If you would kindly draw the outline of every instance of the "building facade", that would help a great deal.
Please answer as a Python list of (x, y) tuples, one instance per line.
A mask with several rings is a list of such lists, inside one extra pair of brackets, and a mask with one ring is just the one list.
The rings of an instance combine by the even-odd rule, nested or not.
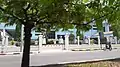
[[(76, 31), (75, 27), (74, 29), (69, 29), (69, 31), (62, 31), (60, 28), (60, 30), (55, 32), (55, 31), (48, 32), (46, 36), (45, 37), (45, 38), (50, 39), (57, 41), (60, 37), (61, 35), (64, 40), (65, 38), (64, 39), (65, 34), (73, 34), (74, 36), (74, 42), (77, 37), (76, 34), (77, 29)], [(89, 30), (90, 31), (84, 32), (84, 37), (96, 38), (99, 34), (98, 33), (97, 26), (96, 28), (94, 23), (90, 25), (93, 27)], [(15, 34), (15, 25), (11, 26), (6, 26), (6, 28), (4, 23), (1, 23), (0, 25), (0, 29), (1, 31), (0, 32), (2, 32), (2, 29), (5, 29), (6, 31), (9, 35), (9, 36), (14, 38)], [(110, 25), (109, 25), (107, 20), (106, 20), (104, 21), (103, 21), (104, 35), (105, 37), (109, 36), (113, 36), (113, 33), (110, 29)], [(35, 32), (34, 30), (30, 33), (32, 33), (32, 35), (31, 39), (33, 40), (37, 40), (38, 39), (38, 35), (35, 35), (38, 33), (39, 35), (39, 32)]]

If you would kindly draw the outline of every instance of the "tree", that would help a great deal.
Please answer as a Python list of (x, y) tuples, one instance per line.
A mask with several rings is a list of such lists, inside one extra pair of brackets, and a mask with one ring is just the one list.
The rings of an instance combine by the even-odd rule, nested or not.
[[(30, 40), (32, 35), (31, 34), (31, 30), (33, 27), (37, 27), (47, 25), (51, 26), (50, 28), (54, 27), (53, 26), (53, 24), (55, 24), (54, 26), (61, 23), (62, 22), (61, 20), (62, 18), (60, 17), (65, 17), (62, 15), (64, 15), (63, 13), (67, 14), (66, 10), (64, 9), (63, 5), (65, 1), (63, 0), (33, 0), (35, 1), (31, 0), (3, 0), (5, 1), (0, 0), (0, 1), (1, 17), (2, 15), (1, 20), (3, 21), (10, 24), (14, 24), (14, 23), (18, 25), (19, 24), (23, 24), (24, 26), (25, 37), (24, 38), (24, 46), (23, 55), (21, 67), (29, 67), (29, 61), (30, 45)], [(66, 1), (67, 3), (67, 0)]]
[[(79, 31), (80, 28), (77, 28), (77, 27), (81, 26), (80, 27), (84, 26), (85, 30), (89, 28), (89, 25), (91, 22), (96, 21), (96, 23), (99, 29), (101, 28), (101, 24), (103, 20), (107, 19), (110, 21), (112, 15), (116, 16), (116, 12), (119, 13), (119, 9), (120, 4), (119, 0), (112, 1), (110, 0), (101, 0), (103, 1), (97, 0), (90, 0), (92, 1), (86, 0), (0, 0), (0, 20), (6, 22), (4, 23), (14, 24), (18, 24), (16, 25), (23, 24), (24, 26), (24, 30), (25, 34), (24, 41), (24, 46), (22, 62), (21, 67), (29, 67), (29, 59), (30, 47), (31, 29), (35, 28), (33, 27), (41, 28), (45, 28), (48, 30), (53, 29), (57, 30), (61, 28), (63, 28), (63, 30), (66, 30), (70, 28), (74, 28), (74, 25)], [(116, 17), (114, 17), (114, 21), (116, 19), (117, 21)], [(88, 28), (86, 28), (87, 26)], [(120, 18), (120, 15), (119, 16)], [(93, 19), (95, 20), (92, 20)]]
[(115, 21), (115, 22), (111, 24), (111, 28), (113, 32), (113, 34), (115, 37), (116, 35), (119, 40), (120, 38), (120, 31), (119, 26), (120, 28), (119, 22), (120, 24), (120, 19), (117, 20), (119, 21)]

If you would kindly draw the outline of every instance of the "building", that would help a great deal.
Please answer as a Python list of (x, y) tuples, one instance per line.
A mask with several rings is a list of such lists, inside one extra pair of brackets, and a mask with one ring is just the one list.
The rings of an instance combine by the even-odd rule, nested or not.
[[(75, 28), (73, 29), (69, 29), (69, 31), (64, 31), (60, 30), (56, 32), (54, 31), (48, 32), (46, 36), (45, 36), (47, 39), (57, 41), (61, 35), (63, 38), (64, 39), (65, 34), (73, 34), (74, 36), (74, 42), (77, 37), (76, 34), (76, 29)], [(4, 23), (1, 23), (0, 26), (0, 32), (2, 32), (2, 29), (5, 29), (7, 34), (12, 38), (15, 38), (15, 25), (11, 26), (7, 26), (6, 28)], [(84, 37), (88, 37), (89, 36), (91, 38), (96, 38), (99, 34), (98, 33), (97, 26), (96, 28), (94, 23), (90, 25), (93, 27), (88, 31), (84, 33)], [(104, 32), (104, 35), (105, 37), (109, 36), (113, 36), (113, 33), (110, 29), (110, 25), (109, 25), (107, 20), (103, 21)], [(32, 33), (32, 35), (31, 39), (33, 40), (37, 40), (38, 39), (38, 35), (35, 34), (39, 34), (39, 32), (35, 32), (34, 30), (30, 33)]]

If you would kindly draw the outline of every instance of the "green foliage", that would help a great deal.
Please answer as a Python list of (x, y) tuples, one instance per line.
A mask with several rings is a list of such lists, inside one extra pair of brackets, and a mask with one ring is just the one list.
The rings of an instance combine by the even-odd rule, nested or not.
[(111, 29), (113, 30), (113, 34), (115, 37), (116, 35), (119, 40), (120, 37), (120, 28), (119, 30), (120, 24), (119, 26), (120, 22), (119, 23), (120, 20), (117, 20), (119, 21), (115, 21), (114, 23), (111, 23)]
[[(119, 0), (102, 0), (104, 1), (96, 0), (91, 0), (93, 1), (85, 0), (51, 0), (17, 0), (0, 0), (0, 7), (4, 9), (4, 11), (0, 13), (1, 15), (1, 20), (6, 22), (6, 23), (11, 25), (15, 23), (15, 24), (20, 23), (24, 24), (27, 23), (32, 23), (38, 28), (45, 28), (49, 30), (52, 29), (58, 30), (62, 28), (64, 29), (62, 30), (68, 30), (70, 28), (74, 28), (74, 25), (79, 26), (80, 26), (86, 22), (88, 23), (86, 24), (88, 27), (90, 22), (91, 24), (91, 20), (94, 18), (96, 22), (96, 24), (99, 30), (102, 30), (102, 21), (106, 19), (110, 20), (108, 21), (110, 22), (114, 20), (116, 20), (116, 18), (120, 17), (120, 13), (119, 9), (120, 4)], [(46, 22), (46, 25), (42, 25), (45, 24)], [(87, 27), (82, 27), (85, 28)]]
[[(26, 37), (26, 36), (30, 36), (30, 32), (32, 28), (38, 28), (39, 30), (44, 29), (50, 30), (53, 29), (58, 30), (62, 28), (64, 29), (62, 30), (67, 30), (70, 28), (74, 28), (75, 26), (78, 32), (77, 31), (78, 35), (80, 31), (86, 31), (90, 29), (91, 28), (90, 23), (94, 21), (96, 22), (98, 29), (102, 30), (102, 21), (106, 19), (112, 24), (114, 21), (115, 25), (117, 24), (116, 21), (118, 21), (120, 17), (120, 0), (84, 0), (0, 0), (0, 21), (1, 21), (8, 24), (13, 25), (13, 24), (17, 24), (17, 29), (20, 29), (21, 26), (18, 24), (22, 24), (25, 25), (25, 30), (29, 30), (24, 33), (28, 35), (25, 35), (25, 44), (27, 44), (28, 45), (24, 45), (25, 47), (25, 51), (23, 51), (27, 53), (23, 54), (24, 55), (23, 60), (23, 61), (27, 59), (27, 61), (29, 61), (29, 55), (27, 55), (28, 54), (29, 54), (30, 41), (30, 37)], [(23, 66), (24, 67), (28, 67), (29, 62), (22, 62), (24, 63)], [(24, 66), (24, 64), (25, 64), (27, 65)], [(26, 56), (25, 58), (25, 54), (26, 54)], [(28, 44), (27, 43), (28, 41)]]
[(15, 33), (17, 41), (20, 41), (21, 34), (21, 30), (22, 24), (17, 24), (16, 27)]

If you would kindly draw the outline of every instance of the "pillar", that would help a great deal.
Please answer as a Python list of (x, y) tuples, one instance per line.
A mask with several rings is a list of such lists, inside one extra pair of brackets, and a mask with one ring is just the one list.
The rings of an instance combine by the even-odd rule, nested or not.
[(98, 35), (98, 45), (100, 45), (100, 37)]
[(41, 33), (39, 36), (39, 40), (38, 49), (38, 54), (41, 50), (42, 44), (43, 36)]
[(79, 46), (79, 36), (77, 36), (77, 42)]
[(45, 36), (41, 36), (43, 37), (42, 40), (42, 44), (46, 44), (46, 40)]
[(98, 44), (100, 47), (101, 50), (102, 48), (102, 44), (100, 44), (100, 36), (98, 36)]
[(1, 54), (2, 53), (6, 52), (4, 51), (5, 49), (5, 30), (4, 28), (2, 34), (1, 32), (2, 40), (1, 50)]
[(10, 37), (6, 35), (5, 38), (5, 43), (4, 48), (5, 46), (4, 51), (5, 52), (7, 52), (7, 47), (9, 43), (8, 38)]
[(24, 37), (24, 25), (22, 25), (21, 30), (21, 40), (20, 51), (21, 53), (23, 51), (24, 39), (23, 41)]
[(59, 42), (60, 45), (64, 43), (64, 41), (62, 37), (62, 35), (61, 37), (60, 35)]
[(5, 41), (5, 37), (3, 35), (2, 40), (1, 51), (1, 53), (4, 53)]
[(90, 45), (90, 37), (88, 37), (88, 45)]
[(116, 36), (114, 37), (115, 43), (116, 45), (117, 43), (117, 37)]
[(65, 49), (68, 50), (69, 42), (69, 35), (67, 33), (65, 36)]

